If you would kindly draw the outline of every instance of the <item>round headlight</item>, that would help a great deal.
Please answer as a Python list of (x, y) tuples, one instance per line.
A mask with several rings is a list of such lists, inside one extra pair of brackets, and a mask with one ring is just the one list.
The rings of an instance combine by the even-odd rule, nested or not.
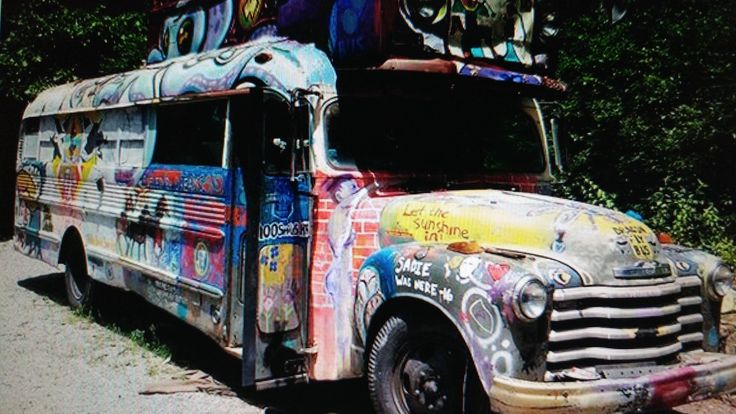
[(708, 292), (712, 299), (719, 300), (731, 290), (733, 285), (733, 272), (725, 265), (721, 264), (712, 271), (708, 277)]
[(538, 279), (530, 277), (525, 277), (518, 282), (514, 290), (514, 309), (516, 314), (521, 320), (528, 321), (532, 321), (538, 318), (544, 314), (547, 304), (547, 292), (545, 286)]

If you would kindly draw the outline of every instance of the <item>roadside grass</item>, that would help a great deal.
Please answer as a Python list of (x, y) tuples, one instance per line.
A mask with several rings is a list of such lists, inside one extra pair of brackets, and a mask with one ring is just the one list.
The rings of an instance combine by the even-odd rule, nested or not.
[[(157, 355), (156, 361), (148, 361), (146, 365), (149, 376), (155, 376), (160, 373), (169, 373), (180, 369), (189, 370), (200, 370), (211, 374), (216, 380), (229, 386), (234, 389), (238, 389), (241, 378), (241, 361), (223, 352), (219, 345), (200, 331), (162, 309), (148, 303), (137, 294), (98, 284), (95, 288), (93, 303), (89, 307), (68, 311), (68, 323), (83, 322), (78, 324), (80, 329), (84, 329), (85, 325), (94, 324), (105, 328), (107, 332), (127, 338), (129, 345), (117, 352), (135, 355), (137, 350), (145, 350), (148, 356)], [(62, 274), (53, 274), (32, 282), (23, 282), (24, 286), (61, 305), (68, 306)], [(96, 337), (100, 348), (107, 346), (107, 336)], [(140, 358), (139, 354), (133, 358)]]
[[(108, 308), (104, 305), (97, 304), (94, 306), (87, 306), (80, 308), (72, 309), (70, 315), (70, 322), (76, 323), (85, 322), (97, 324), (105, 328), (112, 333), (127, 338), (130, 342), (134, 349), (140, 349), (145, 350), (163, 359), (167, 362), (171, 360), (173, 352), (171, 348), (165, 341), (161, 339), (155, 322), (150, 322), (142, 326), (140, 318), (136, 322), (130, 318), (120, 318), (115, 315), (112, 319)], [(149, 375), (154, 376), (159, 372), (158, 367), (153, 365), (149, 367)]]

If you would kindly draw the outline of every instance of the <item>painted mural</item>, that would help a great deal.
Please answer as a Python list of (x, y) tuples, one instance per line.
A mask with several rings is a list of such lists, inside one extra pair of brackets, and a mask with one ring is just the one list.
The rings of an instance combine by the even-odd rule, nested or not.
[[(356, 322), (355, 327), (358, 338), (364, 338), (375, 309), (383, 301), (402, 294), (421, 295), (447, 309), (456, 317), (455, 322), (468, 342), (483, 383), (490, 386), (494, 374), (521, 378), (537, 378), (543, 370), (543, 351), (539, 348), (529, 350), (529, 345), (518, 341), (533, 341), (534, 331), (527, 324), (519, 322), (512, 308), (513, 297), (512, 292), (515, 283), (532, 270), (553, 271), (575, 273), (572, 269), (553, 261), (520, 260), (486, 253), (482, 250), (467, 254), (447, 250), (447, 245), (410, 243), (387, 248), (368, 259), (360, 272), (358, 290), (356, 296)], [(356, 342), (356, 348), (362, 357), (364, 342)]]
[(450, 1), (440, 0), (431, 2), (414, 0), (402, 0), (400, 10), (405, 23), (416, 33), (422, 37), (423, 45), (436, 52), (463, 58), (486, 58), (531, 65), (535, 62), (530, 52), (533, 35), (534, 15), (534, 5), (533, 1), (515, 0), (456, 0)]
[[(467, 241), (472, 240), (514, 250), (531, 251), (562, 258), (569, 262), (587, 262), (582, 269), (586, 284), (597, 282), (595, 278), (608, 273), (606, 269), (634, 261), (653, 261), (659, 252), (659, 244), (653, 232), (637, 221), (621, 213), (569, 201), (563, 201), (539, 195), (478, 191), (468, 191), (427, 197), (423, 196), (411, 196), (393, 201), (387, 205), (381, 219), (380, 240), (385, 245), (411, 241), (442, 242)], [(589, 261), (592, 256), (601, 259)]]
[[(55, 265), (61, 238), (69, 227), (78, 227), (90, 247), (89, 271), (92, 276), (109, 284), (133, 290), (218, 339), (222, 338), (223, 297), (227, 291), (229, 264), (240, 262), (239, 248), (228, 258), (229, 238), (241, 240), (245, 230), (245, 199), (241, 172), (214, 167), (150, 165), (155, 129), (144, 110), (133, 109), (133, 105), (189, 94), (215, 92), (231, 89), (246, 81), (273, 87), (285, 94), (294, 89), (322, 84), (328, 91), (335, 82), (336, 75), (326, 56), (315, 48), (281, 38), (268, 37), (259, 41), (194, 57), (190, 55), (137, 71), (63, 85), (44, 92), (26, 108), (25, 117), (41, 117), (40, 151), (36, 160), (23, 160), (18, 178), (23, 195), (17, 202), (18, 222), (24, 230), (16, 232), (16, 240), (22, 250)], [(36, 231), (37, 223), (50, 223), (55, 232)], [(310, 228), (300, 223), (295, 230), (304, 236)], [(192, 293), (192, 288), (208, 294), (206, 300)], [(284, 229), (276, 225), (272, 236), (277, 237)], [(294, 291), (284, 291), (281, 297), (286, 301)], [(231, 191), (233, 178), (239, 190), (234, 195)], [(156, 273), (163, 281), (142, 276)], [(271, 227), (260, 229), (269, 237)], [(288, 309), (281, 314), (288, 314), (291, 322), (294, 317)], [(43, 193), (42, 202), (34, 202)], [(302, 346), (293, 340), (293, 348)], [(282, 299), (276, 306), (286, 306)], [(45, 207), (50, 212), (42, 216)]]
[(301, 44), (291, 40), (269, 36), (250, 43), (207, 52), (199, 55), (184, 56), (158, 65), (152, 65), (139, 70), (95, 79), (85, 80), (52, 88), (42, 93), (25, 109), (24, 118), (81, 110), (92, 111), (112, 107), (131, 106), (136, 103), (149, 103), (157, 100), (176, 97), (184, 95), (217, 92), (234, 89), (244, 82), (253, 82), (274, 88), (285, 94), (297, 88), (306, 89), (313, 85), (320, 85), (329, 90), (336, 82), (336, 73), (325, 54), (313, 46)]
[[(480, 257), (455, 255), (439, 265), (408, 261), (398, 266), (393, 247), (422, 243), (478, 242), (490, 246), (555, 258), (566, 263), (585, 263), (575, 270), (562, 265), (552, 266), (542, 260), (534, 264), (534, 274), (541, 274), (551, 285), (566, 289), (609, 281), (610, 268), (641, 261), (667, 261), (659, 256), (659, 245), (653, 233), (642, 224), (623, 214), (583, 204), (529, 194), (494, 191), (467, 191), (385, 197), (375, 196), (362, 178), (344, 175), (323, 180), (320, 206), (315, 232), (325, 238), (317, 238), (312, 278), (324, 286), (323, 290), (313, 286), (312, 291), (317, 298), (315, 324), (334, 326), (334, 330), (313, 332), (315, 342), (320, 343), (329, 356), (323, 367), (317, 359), (315, 370), (326, 377), (339, 377), (360, 368), (352, 365), (362, 360), (354, 355), (352, 361), (347, 356), (355, 345), (342, 343), (342, 337), (353, 335), (353, 328), (370, 319), (371, 313), (387, 298), (395, 294), (396, 287), (388, 288), (380, 276), (397, 265), (402, 275), (392, 283), (444, 305), (462, 303), (462, 293), (445, 285), (415, 281), (413, 276), (429, 276), (429, 267), (442, 269), (443, 280), (453, 280), (461, 288), (474, 286), (489, 291), (506, 285), (496, 285), (516, 264), (512, 261), (484, 260)], [(345, 314), (340, 308), (347, 303), (353, 314)], [(365, 340), (365, 331), (358, 330), (354, 334)], [(384, 265), (367, 267), (374, 259)], [(523, 266), (514, 274), (523, 274)], [(483, 309), (479, 303), (473, 309)]]
[[(139, 292), (147, 299), (214, 336), (221, 339), (223, 303), (230, 263), (239, 263), (239, 251), (228, 258), (229, 237), (241, 241), (245, 228), (245, 199), (241, 173), (215, 167), (184, 166), (151, 164), (154, 126), (144, 106), (134, 108), (132, 104), (190, 93), (214, 92), (231, 88), (250, 78), (284, 92), (317, 84), (330, 92), (335, 85), (335, 73), (325, 55), (314, 48), (283, 39), (270, 39), (198, 56), (170, 60), (160, 66), (54, 88), (40, 95), (26, 110), (25, 117), (39, 117), (38, 151), (33, 157), (19, 160), (16, 244), (21, 251), (55, 265), (62, 238), (69, 228), (78, 229), (87, 247), (90, 276), (105, 283)], [(288, 178), (269, 180), (265, 194), (259, 237), (264, 262), (261, 275), (263, 289), (259, 293), (260, 348), (259, 378), (268, 378), (284, 369), (283, 361), (305, 346), (306, 328), (302, 307), (304, 267), (296, 262), (301, 255), (306, 263), (307, 241), (312, 234), (307, 204), (295, 209), (296, 192), (307, 193), (306, 180), (295, 190)], [(352, 314), (348, 304), (343, 304), (341, 316)], [(291, 364), (289, 370), (301, 370), (302, 364)], [(350, 291), (347, 281), (342, 280), (342, 291)], [(233, 178), (239, 191), (230, 193)], [(342, 343), (351, 343), (347, 335)]]
[[(533, 390), (540, 381), (547, 381), (550, 390), (563, 390), (567, 383), (554, 382), (549, 371), (559, 368), (560, 344), (552, 348), (548, 340), (550, 318), (553, 329), (564, 330), (556, 321), (557, 304), (549, 303), (545, 316), (532, 323), (520, 319), (514, 308), (516, 285), (530, 276), (543, 282), (550, 294), (606, 285), (608, 294), (634, 300), (647, 297), (659, 298), (661, 288), (692, 296), (686, 302), (700, 303), (698, 288), (702, 284), (694, 269), (713, 260), (698, 255), (697, 264), (685, 257), (694, 251), (661, 247), (649, 228), (626, 215), (598, 207), (531, 194), (496, 191), (458, 191), (416, 195), (380, 194), (374, 180), (354, 175), (344, 175), (317, 180), (321, 193), (316, 216), (312, 321), (313, 325), (332, 329), (312, 329), (311, 340), (321, 347), (312, 369), (318, 378), (341, 378), (361, 371), (372, 318), (383, 304), (399, 296), (420, 297), (445, 311), (467, 344), (483, 384), (495, 405), (514, 408), (509, 412), (523, 412), (539, 405), (549, 406), (598, 407), (597, 388), (583, 389), (579, 395), (541, 401)], [(667, 374), (640, 377), (635, 382), (624, 379), (608, 383), (599, 376), (600, 383), (625, 391), (599, 407), (626, 410), (650, 406), (671, 406), (684, 402), (686, 393), (674, 397), (656, 386), (660, 381), (676, 384), (682, 374), (690, 378), (690, 361), (685, 353)], [(697, 376), (720, 379), (719, 392), (736, 385), (719, 364), (733, 364), (736, 360), (722, 355), (693, 362), (708, 365)], [(712, 324), (695, 322), (687, 332), (696, 332), (677, 339), (689, 348), (713, 349), (701, 332), (710, 332)], [(700, 314), (699, 306), (682, 306), (682, 330), (694, 320), (688, 313)], [(352, 297), (335, 288), (337, 275), (352, 282)], [(341, 302), (351, 303), (352, 313), (347, 319), (340, 313)], [(625, 330), (631, 339), (641, 337), (648, 328)], [(686, 386), (687, 395), (699, 395), (699, 387)], [(341, 341), (343, 334), (354, 338), (348, 349)], [(530, 397), (510, 398), (515, 391), (529, 392)], [(351, 261), (337, 247), (349, 246)], [(646, 288), (658, 277), (658, 288)], [(642, 315), (651, 315), (652, 309), (641, 309)], [(524, 380), (530, 381), (529, 390), (523, 388)], [(352, 358), (343, 357), (349, 348)], [(506, 377), (518, 382), (506, 383)]]
[[(230, 239), (242, 241), (245, 230), (245, 200), (242, 171), (211, 167), (152, 164), (156, 123), (145, 105), (180, 96), (232, 90), (242, 83), (269, 86), (286, 95), (293, 90), (318, 86), (329, 92), (335, 87), (336, 74), (326, 55), (314, 47), (281, 38), (266, 36), (256, 41), (198, 55), (186, 55), (135, 71), (63, 85), (45, 91), (26, 108), (24, 118), (40, 118), (40, 132), (37, 138), (37, 153), (19, 158), (16, 243), (22, 251), (55, 265), (62, 238), (68, 229), (77, 228), (87, 246), (90, 276), (109, 284), (132, 290), (222, 341), (224, 298), (228, 290), (230, 264), (240, 262), (240, 249), (230, 250)], [(292, 287), (282, 291), (264, 289), (263, 294), (279, 300), (263, 302), (275, 318), (285, 318), (287, 327), (305, 326), (294, 312), (293, 293), (303, 291), (301, 276), (294, 272)], [(282, 224), (275, 221), (260, 229), (263, 242), (278, 241), (289, 235), (303, 240), (311, 229), (306, 221)], [(291, 329), (291, 346), (295, 349), (302, 347), (300, 331)], [(279, 324), (273, 318), (262, 325), (267, 331)], [(289, 208), (275, 212), (274, 220), (282, 218)], [(292, 251), (306, 251), (304, 241)], [(276, 275), (264, 274), (266, 280), (278, 280)], [(238, 190), (233, 192), (233, 179)]]
[(192, 53), (198, 53), (223, 47), (257, 40), (258, 38), (289, 34), (294, 30), (314, 22), (324, 13), (327, 1), (313, 1), (293, 0), (282, 2), (271, 0), (236, 0), (194, 1), (182, 2), (178, 1), (156, 0), (154, 4), (150, 29), (148, 63), (154, 63)]
[(257, 310), (257, 328), (259, 334), (257, 338), (256, 379), (262, 380), (276, 377), (294, 375), (304, 372), (305, 367), (297, 352), (306, 346), (306, 333), (304, 309), (305, 300), (308, 242), (313, 235), (310, 219), (309, 199), (303, 195), (309, 192), (309, 183), (303, 175), (295, 182), (288, 176), (270, 175), (264, 177), (264, 187), (261, 199), (261, 220), (259, 226), (259, 274)]
[(259, 257), (259, 278), (258, 307), (259, 311), (258, 320), (258, 326), (261, 333), (268, 334), (293, 330), (300, 326), (300, 317), (297, 309), (298, 301), (298, 292), (303, 289), (304, 253), (302, 246), (284, 243), (267, 246), (261, 249)]
[[(37, 139), (37, 152), (21, 162), (17, 177), (18, 189), (16, 216), (16, 246), (25, 253), (55, 265), (62, 239), (72, 228), (84, 239), (88, 261), (88, 271), (93, 278), (112, 285), (138, 291), (151, 300), (206, 331), (212, 331), (212, 315), (221, 313), (220, 304), (214, 304), (204, 314), (191, 293), (184, 292), (178, 284), (183, 283), (214, 296), (222, 296), (225, 286), (225, 273), (227, 243), (226, 218), (230, 211), (229, 171), (221, 168), (150, 165), (144, 166), (148, 125), (147, 111), (137, 108), (124, 108), (112, 111), (95, 111), (43, 116), (39, 119), (39, 133), (31, 139)], [(142, 277), (142, 273), (156, 275), (152, 281)]]
[(191, 53), (197, 53), (253, 40), (270, 35), (283, 35), (315, 43), (329, 51), (338, 62), (355, 62), (386, 54), (419, 55), (429, 53), (463, 59), (486, 59), (529, 66), (545, 64), (547, 59), (543, 39), (556, 35), (557, 27), (546, 28), (556, 20), (552, 8), (531, 0), (323, 0), (316, 1), (298, 0), (278, 1), (264, 0), (172, 1), (158, 0), (154, 2), (148, 61), (154, 63)]

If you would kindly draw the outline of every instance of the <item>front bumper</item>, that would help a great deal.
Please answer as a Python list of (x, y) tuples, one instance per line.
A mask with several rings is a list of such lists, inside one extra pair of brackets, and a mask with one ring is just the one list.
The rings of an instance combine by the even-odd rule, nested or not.
[(708, 398), (717, 394), (736, 390), (736, 356), (715, 353), (695, 352), (681, 355), (681, 362), (669, 369), (656, 373), (633, 378), (567, 382), (539, 382), (522, 380), (499, 376), (494, 378), (490, 394), (491, 403), (493, 410), (502, 413), (528, 413), (532, 412), (555, 413), (626, 413), (644, 409), (655, 409), (672, 407), (693, 401)]

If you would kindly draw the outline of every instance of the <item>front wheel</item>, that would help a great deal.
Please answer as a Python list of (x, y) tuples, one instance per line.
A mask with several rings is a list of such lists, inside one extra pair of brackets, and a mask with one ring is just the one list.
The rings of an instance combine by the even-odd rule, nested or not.
[(452, 335), (445, 325), (428, 323), (411, 319), (405, 316), (392, 316), (383, 324), (370, 348), (367, 371), (369, 390), (377, 414), (437, 414), (489, 412), (487, 399), (478, 386), (477, 376), (465, 349), (457, 335)]
[(85, 266), (82, 265), (79, 260), (73, 260), (66, 263), (65, 278), (65, 284), (68, 301), (71, 307), (75, 309), (86, 307), (91, 304), (92, 293), (94, 289), (94, 282), (85, 271)]

